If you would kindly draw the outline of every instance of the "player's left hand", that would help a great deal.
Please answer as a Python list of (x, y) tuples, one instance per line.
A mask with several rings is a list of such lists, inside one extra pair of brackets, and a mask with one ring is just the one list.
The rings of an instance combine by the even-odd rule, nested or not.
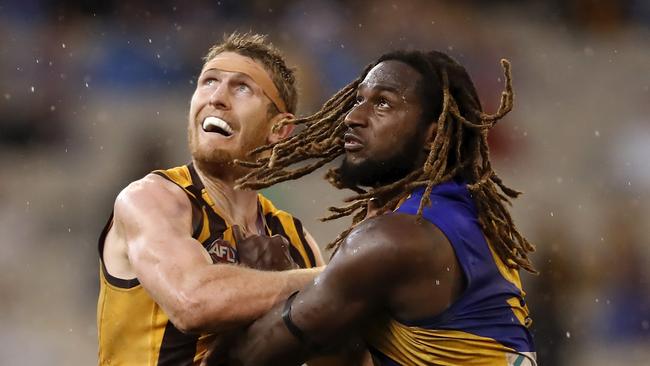
[(290, 244), (287, 239), (280, 235), (275, 235), (270, 237), (265, 235), (252, 235), (245, 237), (240, 227), (235, 224), (232, 228), (233, 236), (235, 240), (240, 263), (252, 268), (263, 270), (276, 271), (295, 269), (300, 268), (293, 260), (289, 252)]

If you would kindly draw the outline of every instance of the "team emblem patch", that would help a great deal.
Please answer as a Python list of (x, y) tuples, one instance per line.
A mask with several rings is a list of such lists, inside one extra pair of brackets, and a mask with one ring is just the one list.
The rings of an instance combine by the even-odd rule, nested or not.
[(238, 263), (237, 254), (236, 250), (231, 247), (229, 243), (221, 238), (215, 240), (210, 244), (206, 248), (212, 259), (213, 263)]

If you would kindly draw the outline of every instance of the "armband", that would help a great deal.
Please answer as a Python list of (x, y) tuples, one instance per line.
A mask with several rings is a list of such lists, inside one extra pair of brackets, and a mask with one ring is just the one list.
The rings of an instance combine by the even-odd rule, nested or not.
[(291, 317), (291, 311), (293, 302), (295, 298), (299, 291), (296, 291), (289, 296), (286, 301), (282, 313), (282, 319), (285, 325), (292, 335), (295, 337), (310, 350), (317, 351), (322, 350), (322, 347), (321, 347), (315, 343), (310, 341), (305, 334), (293, 321)]

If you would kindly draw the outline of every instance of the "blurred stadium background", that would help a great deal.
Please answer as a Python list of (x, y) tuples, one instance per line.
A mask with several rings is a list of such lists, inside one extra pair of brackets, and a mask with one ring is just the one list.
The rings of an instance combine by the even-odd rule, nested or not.
[[(298, 69), (302, 114), (314, 111), (327, 97), (358, 75), (363, 66), (383, 52), (397, 48), (437, 49), (450, 53), (466, 66), (475, 81), (487, 111), (495, 110), (503, 80), (498, 60), (504, 56), (512, 61), (516, 96), (514, 111), (493, 132), (491, 140), (496, 169), (509, 184), (526, 192), (514, 205), (515, 220), (539, 248), (534, 257), (541, 276), (523, 275), (534, 320), (538, 354), (542, 365), (641, 365), (650, 361), (650, 236), (647, 228), (650, 206), (650, 2), (646, 0), (428, 1), (271, 1), (157, 1), (154, 6), (144, 1), (85, 1), (0, 0), (0, 365), (96, 365), (96, 337), (95, 314), (98, 266), (96, 238), (111, 209), (113, 199), (122, 187), (152, 170), (187, 163), (186, 114), (203, 53), (226, 32), (251, 30), (266, 33)], [(321, 223), (316, 220), (328, 206), (344, 196), (321, 182), (322, 172), (297, 183), (292, 182), (267, 191), (279, 206), (298, 214), (323, 246), (346, 226), (348, 222)]]

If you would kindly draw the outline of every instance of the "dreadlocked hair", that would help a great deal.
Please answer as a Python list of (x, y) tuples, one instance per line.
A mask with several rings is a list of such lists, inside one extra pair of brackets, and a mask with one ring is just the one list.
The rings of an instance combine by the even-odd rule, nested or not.
[[(416, 216), (421, 219), (424, 208), (431, 204), (430, 194), (434, 186), (452, 179), (463, 179), (477, 206), (480, 226), (492, 247), (504, 263), (513, 268), (522, 268), (532, 273), (537, 273), (529, 257), (534, 248), (516, 227), (507, 207), (521, 193), (506, 186), (493, 169), (490, 160), (487, 136), (489, 130), (512, 109), (514, 96), (512, 86), (510, 63), (504, 59), (500, 61), (505, 75), (505, 87), (496, 113), (490, 114), (483, 112), (475, 87), (464, 67), (443, 52), (398, 51), (386, 54), (365, 68), (361, 76), (343, 88), (327, 101), (319, 111), (307, 117), (280, 121), (275, 129), (287, 124), (305, 125), (300, 132), (285, 140), (259, 147), (250, 154), (267, 153), (255, 161), (238, 163), (253, 169), (238, 181), (239, 187), (251, 189), (265, 188), (280, 182), (299, 178), (316, 170), (344, 153), (343, 135), (348, 128), (344, 122), (345, 116), (354, 108), (357, 88), (371, 69), (383, 61), (396, 60), (410, 65), (422, 75), (418, 88), (423, 108), (423, 120), (438, 123), (435, 136), (430, 144), (428, 156), (424, 164), (393, 183), (367, 189), (345, 186), (339, 168), (330, 169), (324, 177), (335, 187), (352, 189), (356, 194), (344, 200), (348, 205), (329, 208), (330, 215), (321, 219), (325, 221), (352, 215), (352, 225), (327, 246), (336, 251), (350, 232), (365, 218), (370, 203), (379, 202), (379, 210), (392, 210), (416, 188), (425, 187)], [(298, 167), (293, 166), (306, 161)]]

